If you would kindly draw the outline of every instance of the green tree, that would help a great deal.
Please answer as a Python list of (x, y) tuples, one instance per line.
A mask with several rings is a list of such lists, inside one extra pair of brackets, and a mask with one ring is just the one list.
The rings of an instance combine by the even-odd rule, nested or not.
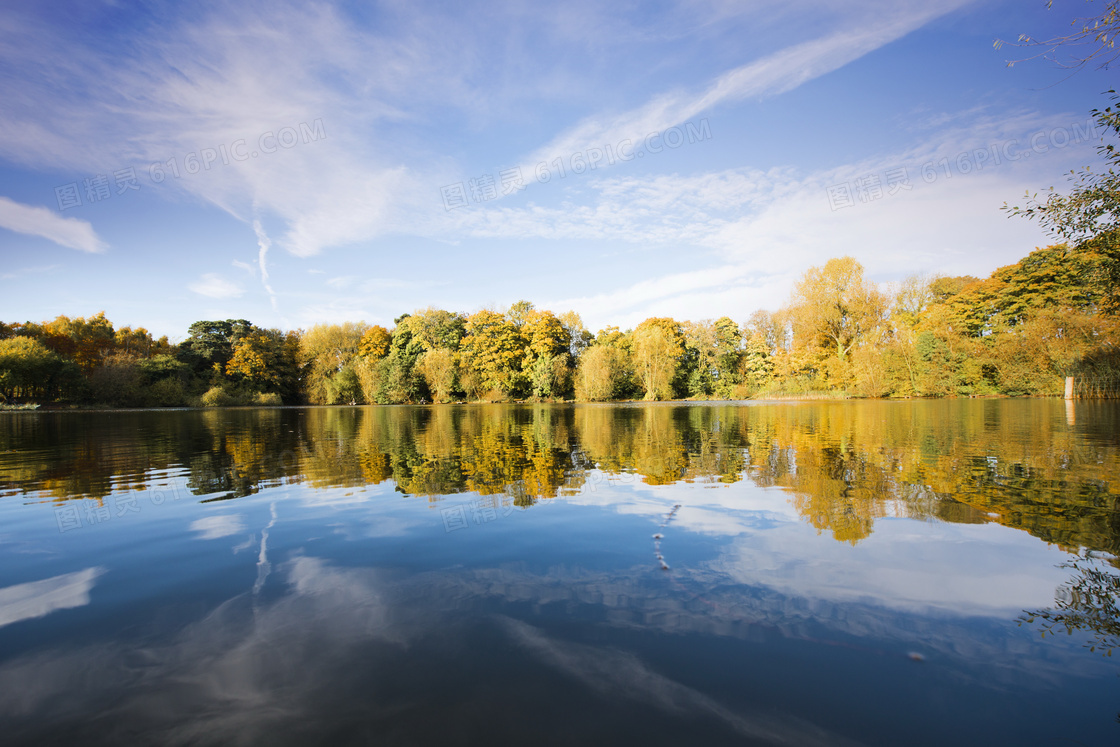
[(756, 392), (766, 386), (771, 380), (774, 370), (774, 364), (770, 347), (761, 333), (753, 333), (747, 338), (740, 364), (740, 378), (751, 392)]
[(454, 351), (458, 349), (462, 338), (465, 333), (465, 318), (460, 314), (440, 309), (429, 307), (412, 314), (409, 318), (409, 328), (421, 351), (425, 352), (442, 348)]
[(188, 338), (179, 345), (177, 355), (180, 360), (188, 365), (198, 374), (209, 371), (216, 378), (224, 378), (225, 368), (233, 354), (234, 343), (242, 336), (249, 333), (253, 328), (253, 324), (243, 319), (221, 321), (199, 321), (191, 324), (188, 330)]

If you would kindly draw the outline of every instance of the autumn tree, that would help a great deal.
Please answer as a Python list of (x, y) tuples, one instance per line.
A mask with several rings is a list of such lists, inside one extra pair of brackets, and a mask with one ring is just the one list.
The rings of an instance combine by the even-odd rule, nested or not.
[(71, 360), (48, 348), (40, 340), (24, 336), (14, 336), (0, 341), (0, 397), (6, 400), (17, 399), (39, 401), (49, 401), (65, 394), (68, 389), (74, 386), (79, 377), (77, 365)]
[(457, 354), (449, 348), (441, 347), (426, 351), (420, 357), (416, 368), (424, 378), (432, 397), (432, 401), (438, 403), (446, 403), (452, 401), (452, 394), (456, 384)]
[(465, 327), (466, 333), (462, 341), (461, 350), (465, 366), (479, 376), (479, 384), (483, 390), (493, 390), (507, 396), (517, 393), (524, 383), (522, 364), (525, 347), (524, 337), (518, 325), (501, 313), (484, 309), (468, 317)]
[(364, 323), (317, 324), (302, 334), (300, 341), (300, 362), (305, 373), (307, 395), (311, 402), (318, 404), (331, 404), (363, 401), (363, 394), (358, 376), (354, 368), (362, 338), (367, 328)]
[(234, 341), (232, 355), (226, 366), (226, 373), (233, 379), (248, 386), (258, 392), (268, 391), (276, 387), (279, 383), (277, 351), (274, 341), (260, 330), (254, 330)]
[(254, 326), (248, 321), (243, 319), (231, 319), (222, 321), (198, 321), (190, 325), (187, 339), (178, 346), (177, 357), (199, 374), (208, 371), (220, 379), (224, 374), (225, 368), (233, 354), (234, 343), (243, 335), (249, 333)]
[(363, 335), (359, 344), (359, 355), (376, 360), (388, 355), (392, 341), (392, 337), (388, 329), (379, 325), (372, 325)]
[(534, 397), (547, 398), (565, 395), (570, 383), (570, 351), (571, 339), (569, 331), (553, 312), (533, 309), (524, 314), (520, 330), (525, 346), (522, 357), (522, 370)]
[(606, 401), (619, 398), (622, 390), (622, 384), (625, 368), (622, 358), (622, 351), (607, 345), (592, 345), (582, 354), (577, 368), (575, 382), (575, 395), (578, 400), (587, 401)]
[(84, 373), (88, 373), (101, 364), (102, 360), (116, 348), (116, 333), (112, 324), (106, 317), (104, 311), (87, 318), (80, 317), (72, 318), (62, 315), (42, 326), (42, 342), (49, 348), (75, 361)]
[(644, 399), (649, 400), (673, 399), (674, 385), (684, 351), (684, 338), (679, 324), (671, 318), (651, 318), (642, 322), (633, 332), (633, 363), (636, 376), (644, 391)]
[(115, 349), (120, 352), (131, 355), (146, 358), (159, 354), (165, 354), (170, 352), (170, 345), (165, 335), (158, 340), (153, 339), (152, 335), (143, 327), (132, 328), (130, 325), (116, 330), (115, 337)]
[(794, 288), (790, 304), (795, 343), (801, 347), (820, 350), (825, 356), (832, 355), (843, 363), (854, 347), (869, 339), (882, 322), (886, 309), (886, 300), (874, 283), (865, 279), (863, 267), (851, 257), (827, 260), (826, 265), (809, 269)]

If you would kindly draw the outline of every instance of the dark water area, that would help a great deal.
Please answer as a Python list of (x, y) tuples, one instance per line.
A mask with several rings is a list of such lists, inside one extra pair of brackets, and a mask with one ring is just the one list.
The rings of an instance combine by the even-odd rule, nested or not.
[(1120, 739), (1120, 438), (1120, 404), (1045, 400), (385, 407), (152, 412), (0, 412), (0, 742), (7, 744), (416, 744), (1105, 745)]

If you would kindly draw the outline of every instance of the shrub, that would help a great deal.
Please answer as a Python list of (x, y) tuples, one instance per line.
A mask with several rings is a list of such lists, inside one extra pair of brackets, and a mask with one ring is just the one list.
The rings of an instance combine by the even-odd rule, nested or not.
[(217, 385), (212, 387), (203, 394), (201, 398), (201, 404), (206, 407), (221, 407), (228, 406), (235, 403), (227, 390), (221, 385)]
[(149, 406), (160, 407), (175, 407), (184, 405), (187, 399), (184, 387), (180, 380), (173, 378), (167, 378), (157, 381), (148, 387), (147, 400)]

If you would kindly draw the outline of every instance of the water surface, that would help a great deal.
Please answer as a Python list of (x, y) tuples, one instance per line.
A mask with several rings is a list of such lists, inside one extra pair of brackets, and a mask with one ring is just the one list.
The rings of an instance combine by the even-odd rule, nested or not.
[(11, 744), (969, 744), (1116, 744), (1120, 739), (1119, 571), (1120, 535), (1120, 408), (1116, 404), (1026, 400), (576, 406), (467, 406), (1, 414), (0, 422), (0, 731)]

